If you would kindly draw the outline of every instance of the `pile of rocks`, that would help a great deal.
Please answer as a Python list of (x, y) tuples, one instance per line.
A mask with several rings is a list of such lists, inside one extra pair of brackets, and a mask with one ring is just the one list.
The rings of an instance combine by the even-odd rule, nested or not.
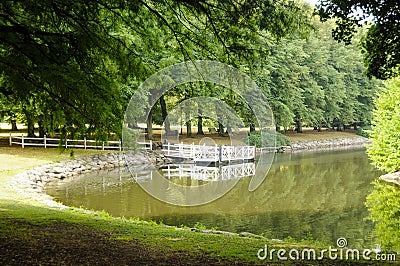
[(16, 179), (29, 185), (35, 189), (41, 190), (44, 185), (55, 179), (62, 179), (75, 176), (86, 173), (106, 169), (111, 169), (116, 167), (144, 165), (152, 165), (158, 167), (172, 162), (171, 160), (162, 154), (152, 151), (140, 151), (136, 153), (132, 152), (116, 152), (104, 154), (99, 154), (83, 157), (78, 157), (74, 159), (65, 160), (61, 162), (37, 167), (19, 174)]
[(291, 145), (291, 150), (294, 151), (304, 150), (323, 149), (328, 149), (341, 147), (356, 146), (362, 146), (362, 145), (370, 143), (370, 140), (366, 138), (362, 137), (358, 137), (356, 138), (345, 138), (335, 139), (317, 140), (311, 141), (297, 142), (293, 142)]

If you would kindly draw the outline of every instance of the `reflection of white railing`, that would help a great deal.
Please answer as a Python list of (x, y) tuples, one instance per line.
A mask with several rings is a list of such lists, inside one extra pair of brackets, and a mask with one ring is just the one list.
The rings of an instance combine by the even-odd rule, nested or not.
[(243, 164), (237, 164), (218, 167), (204, 167), (192, 165), (179, 165), (169, 166), (162, 170), (165, 177), (169, 179), (174, 178), (184, 178), (188, 177), (194, 180), (213, 181), (224, 180), (228, 180), (241, 178), (249, 176), (254, 176), (255, 172), (255, 163), (245, 163)]
[(204, 161), (209, 162), (235, 161), (236, 160), (251, 160), (255, 158), (256, 154), (256, 150), (254, 146), (211, 146), (188, 144), (173, 144), (167, 143), (163, 145), (163, 150), (167, 157), (172, 157), (176, 158), (189, 159), (198, 162)]

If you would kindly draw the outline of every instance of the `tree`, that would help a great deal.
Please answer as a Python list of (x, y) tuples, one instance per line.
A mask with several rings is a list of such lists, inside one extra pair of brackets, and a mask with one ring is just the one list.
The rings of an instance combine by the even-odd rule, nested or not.
[(380, 92), (376, 101), (376, 109), (374, 112), (374, 119), (371, 134), (372, 140), (372, 144), (368, 147), (367, 152), (376, 168), (392, 173), (400, 170), (400, 121), (400, 77), (386, 82), (385, 88)]
[[(309, 15), (304, 14), (302, 5), (291, 0), (235, 1), (209, 0), (195, 1), (178, 0), (149, 1), (106, 0), (94, 1), (73, 0), (39, 1), (1, 1), (0, 6), (0, 69), (8, 86), (0, 88), (0, 94), (11, 95), (20, 102), (28, 102), (33, 97), (40, 97), (42, 102), (54, 102), (53, 107), (61, 112), (65, 130), (77, 130), (84, 134), (91, 132), (99, 137), (105, 137), (106, 132), (119, 132), (123, 114), (127, 103), (124, 90), (131, 81), (138, 83), (161, 67), (157, 63), (162, 61), (171, 49), (178, 50), (182, 57), (177, 61), (204, 58), (210, 58), (237, 65), (252, 61), (255, 57), (266, 54), (268, 49), (258, 36), (272, 36), (277, 39), (296, 32), (302, 34), (309, 30)], [(172, 40), (172, 45), (163, 41), (167, 39)], [(215, 49), (216, 43), (220, 48)]]
[(336, 127), (340, 130), (345, 130), (345, 125), (356, 124), (370, 124), (373, 106), (372, 100), (379, 83), (376, 79), (369, 79), (362, 73), (366, 70), (363, 65), (361, 53), (356, 45), (350, 45), (346, 46), (333, 40), (330, 35), (330, 30), (334, 26), (333, 21), (322, 23), (316, 20), (313, 24), (316, 31), (306, 40), (297, 38), (287, 39), (282, 39), (280, 43), (273, 46), (269, 57), (264, 64), (259, 63), (255, 67), (255, 77), (268, 99), (273, 110), (277, 128), (283, 127), (285, 130), (294, 124), (297, 132), (302, 132), (302, 126), (312, 126), (319, 130), (323, 127)]
[(336, 18), (337, 27), (333, 32), (333, 36), (336, 40), (343, 41), (348, 44), (351, 42), (351, 38), (356, 32), (357, 28), (363, 24), (370, 25), (365, 37), (361, 40), (361, 46), (364, 53), (364, 59), (367, 70), (366, 72), (368, 76), (374, 76), (380, 79), (387, 79), (399, 74), (400, 60), (399, 37), (400, 39), (400, 11), (398, 2), (386, 0), (380, 1), (334, 0), (321, 1), (321, 3), (318, 8), (318, 13), (323, 21), (332, 18)]

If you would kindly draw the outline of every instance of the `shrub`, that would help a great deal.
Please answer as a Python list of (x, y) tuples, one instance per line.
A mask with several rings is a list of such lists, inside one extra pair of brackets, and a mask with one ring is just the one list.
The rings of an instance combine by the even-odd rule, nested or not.
[[(290, 140), (286, 137), (280, 133), (275, 131), (269, 131), (265, 130), (263, 135), (265, 138), (265, 143), (270, 144), (268, 145), (273, 146), (274, 141), (274, 137), (275, 137), (276, 145), (277, 147), (282, 146), (286, 146), (290, 145)], [(262, 139), (261, 132), (259, 131), (254, 131), (249, 134), (247, 141), (248, 145), (254, 145), (259, 148), (262, 147)]]
[(371, 136), (372, 144), (368, 147), (367, 152), (371, 159), (373, 164), (379, 169), (390, 173), (400, 171), (400, 77), (399, 77), (386, 83), (386, 88), (379, 93), (375, 103), (376, 103), (376, 108), (374, 112), (374, 119), (372, 129), (370, 132)]
[(371, 132), (372, 128), (371, 126), (362, 126), (364, 127), (359, 127), (357, 130), (356, 134), (366, 138), (370, 138), (371, 136), (369, 132), (370, 130)]

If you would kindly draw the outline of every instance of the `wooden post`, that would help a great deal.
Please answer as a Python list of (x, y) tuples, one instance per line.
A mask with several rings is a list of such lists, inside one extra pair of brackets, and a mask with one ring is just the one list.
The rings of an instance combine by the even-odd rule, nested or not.
[(222, 146), (219, 146), (219, 162), (221, 165), (222, 161)]
[(21, 139), (22, 148), (24, 148), (24, 137), (22, 134)]
[(119, 144), (119, 151), (123, 150), (122, 149), (122, 141), (120, 139)]
[(10, 131), (9, 140), (9, 145), (12, 146), (12, 134)]
[(150, 142), (150, 150), (153, 150), (152, 144), (152, 140), (148, 141)]
[(102, 141), (102, 149), (104, 152), (104, 141)]
[(44, 142), (44, 148), (46, 149), (47, 148), (46, 141), (46, 136), (45, 134), (43, 138)]
[(85, 136), (84, 138), (84, 148), (86, 151), (87, 147), (87, 141)]
[(65, 149), (69, 148), (68, 147), (68, 139), (66, 137), (65, 142)]

